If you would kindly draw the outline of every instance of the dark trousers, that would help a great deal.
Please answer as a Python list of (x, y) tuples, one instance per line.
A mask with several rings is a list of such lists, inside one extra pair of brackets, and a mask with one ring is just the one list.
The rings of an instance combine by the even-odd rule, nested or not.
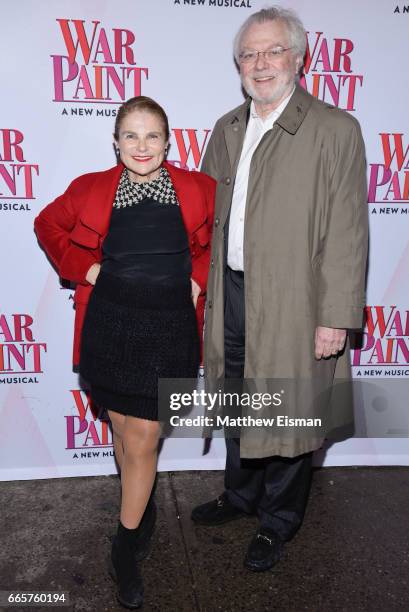
[[(234, 438), (226, 440), (227, 454), (225, 476), (225, 487), (229, 501), (235, 506), (246, 512), (258, 514), (261, 526), (274, 531), (284, 540), (290, 540), (302, 522), (308, 498), (311, 480), (312, 452), (293, 458), (287, 458), (276, 456), (259, 459), (240, 459), (240, 441)], [(227, 267), (225, 278), (225, 378), (243, 378), (244, 372), (245, 348), (244, 273), (236, 272)]]

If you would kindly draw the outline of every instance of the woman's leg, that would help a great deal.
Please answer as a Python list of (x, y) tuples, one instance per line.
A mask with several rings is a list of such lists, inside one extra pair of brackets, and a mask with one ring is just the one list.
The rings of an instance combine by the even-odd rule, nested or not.
[(115, 457), (117, 463), (120, 471), (122, 470), (123, 452), (123, 429), (125, 422), (125, 416), (117, 412), (112, 411), (108, 410), (108, 413), (112, 426)]
[(142, 419), (126, 415), (122, 431), (122, 439), (123, 453), (121, 471), (122, 497), (120, 521), (125, 528), (132, 529), (138, 527), (150, 497), (156, 474), (158, 441), (160, 436), (160, 422)]

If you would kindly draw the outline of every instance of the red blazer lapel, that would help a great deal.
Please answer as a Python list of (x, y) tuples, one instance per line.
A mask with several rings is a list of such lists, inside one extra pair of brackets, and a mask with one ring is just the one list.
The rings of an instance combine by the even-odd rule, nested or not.
[(196, 182), (188, 171), (182, 170), (171, 164), (164, 162), (164, 166), (168, 171), (179, 202), (182, 216), (187, 231), (190, 235), (205, 222), (207, 214), (206, 207), (202, 192)]
[(80, 214), (80, 220), (82, 224), (93, 230), (102, 236), (106, 235), (108, 231), (112, 210), (113, 203), (120, 178), (124, 166), (120, 164), (108, 170), (97, 174), (93, 184), (91, 184), (87, 194), (85, 203)]

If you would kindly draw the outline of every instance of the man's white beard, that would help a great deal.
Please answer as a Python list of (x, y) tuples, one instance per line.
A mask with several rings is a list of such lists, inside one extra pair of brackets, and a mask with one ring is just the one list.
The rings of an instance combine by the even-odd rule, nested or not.
[[(288, 92), (287, 96), (293, 88), (294, 82), (290, 81), (277, 86), (274, 91), (270, 95), (261, 97), (249, 82), (247, 85), (242, 79), (242, 85), (246, 92), (251, 97), (254, 102), (261, 104), (271, 104), (285, 97), (287, 97), (284, 95)], [(250, 78), (245, 79), (250, 81)]]

